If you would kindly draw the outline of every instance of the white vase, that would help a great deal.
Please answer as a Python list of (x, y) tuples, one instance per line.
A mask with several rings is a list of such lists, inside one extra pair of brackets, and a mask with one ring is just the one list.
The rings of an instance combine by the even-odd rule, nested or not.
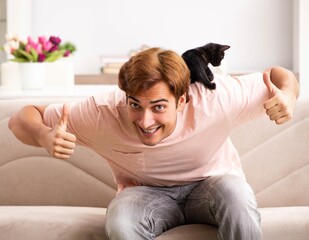
[(74, 66), (72, 57), (64, 57), (54, 62), (50, 62), (46, 63), (47, 67), (46, 68), (46, 79), (45, 86), (48, 87), (70, 87), (74, 85), (75, 84), (74, 75)]
[(23, 89), (27, 90), (42, 89), (44, 85), (46, 77), (46, 65), (45, 63), (37, 62), (27, 62), (23, 63), (19, 63), (19, 70), (21, 85)]
[(21, 88), (19, 72), (19, 64), (15, 62), (7, 61), (9, 62), (5, 62), (1, 63), (1, 86), (6, 88), (13, 89), (19, 89)]

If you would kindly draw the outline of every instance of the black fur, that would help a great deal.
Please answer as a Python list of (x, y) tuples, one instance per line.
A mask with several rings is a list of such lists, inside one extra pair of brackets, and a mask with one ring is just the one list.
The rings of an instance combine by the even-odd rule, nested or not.
[(215, 43), (208, 43), (206, 45), (192, 49), (188, 50), (182, 54), (182, 57), (186, 63), (190, 71), (191, 79), (190, 83), (199, 82), (203, 84), (207, 88), (212, 90), (216, 88), (216, 84), (213, 81), (214, 77), (212, 72), (208, 66), (209, 63), (216, 67), (216, 66), (220, 66), (221, 62), (225, 55), (225, 51), (231, 47), (227, 45), (223, 45)]

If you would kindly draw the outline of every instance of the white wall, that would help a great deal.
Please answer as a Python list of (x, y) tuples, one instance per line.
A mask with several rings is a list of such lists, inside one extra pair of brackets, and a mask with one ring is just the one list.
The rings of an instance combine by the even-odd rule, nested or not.
[(299, 29), (298, 30), (298, 53), (299, 51), (298, 57), (299, 71), (300, 91), (300, 96), (304, 98), (309, 98), (309, 70), (308, 66), (309, 52), (309, 29), (308, 25), (309, 21), (309, 1), (307, 0), (297, 0), (298, 4), (298, 11), (299, 11), (297, 20), (298, 22)]
[[(3, 45), (5, 42), (6, 41), (5, 36), (7, 30), (6, 23), (6, 0), (0, 0), (0, 45)], [(0, 51), (0, 63), (5, 61), (6, 59), (6, 54), (2, 51)]]
[(103, 54), (127, 54), (131, 49), (135, 49), (144, 44), (172, 49), (180, 53), (190, 48), (202, 45), (211, 41), (231, 45), (231, 49), (227, 50), (226, 57), (229, 72), (243, 72), (261, 70), (272, 65), (279, 65), (292, 69), (293, 65), (293, 20), (292, 0), (220, 0), (216, 1), (210, 0), (162, 0), (150, 1), (142, 0), (90, 0), (86, 1), (66, 0), (32, 0), (32, 36), (58, 34), (62, 39), (74, 42), (78, 49), (74, 57), (76, 73), (99, 73), (100, 65), (99, 56)]

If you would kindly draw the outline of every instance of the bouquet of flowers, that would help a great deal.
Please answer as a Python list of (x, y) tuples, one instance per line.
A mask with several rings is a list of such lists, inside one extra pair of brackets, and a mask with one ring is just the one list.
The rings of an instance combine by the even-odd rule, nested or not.
[(68, 42), (61, 44), (61, 38), (54, 36), (50, 36), (48, 39), (44, 36), (39, 36), (36, 42), (32, 37), (28, 37), (26, 42), (19, 40), (17, 36), (10, 37), (6, 36), (7, 41), (2, 48), (5, 52), (12, 55), (14, 57), (10, 61), (21, 62), (52, 62), (57, 60), (63, 57), (67, 57), (76, 50), (75, 46), (72, 43)]

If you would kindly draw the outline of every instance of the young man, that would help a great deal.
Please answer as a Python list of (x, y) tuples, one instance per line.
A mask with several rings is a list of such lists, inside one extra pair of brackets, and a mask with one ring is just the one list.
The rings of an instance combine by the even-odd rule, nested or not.
[(238, 154), (229, 137), (233, 128), (249, 120), (268, 114), (270, 119), (279, 124), (286, 122), (292, 117), (294, 107), (298, 94), (298, 83), (291, 72), (280, 67), (274, 67), (264, 72), (237, 77), (216, 77), (217, 90), (211, 91), (199, 83), (189, 85), (189, 70), (181, 57), (173, 51), (152, 48), (136, 55), (123, 65), (119, 74), (119, 89), (103, 95), (91, 97), (83, 101), (67, 105), (27, 106), (12, 116), (8, 126), (20, 140), (27, 144), (43, 147), (53, 156), (62, 159), (67, 159), (73, 154), (76, 142), (91, 148), (107, 160), (113, 172), (118, 188), (118, 194), (108, 207), (106, 223), (106, 229), (109, 239), (153, 239), (168, 229), (187, 223), (213, 224), (218, 226), (218, 240), (261, 240), (260, 218), (253, 191), (246, 182)]

